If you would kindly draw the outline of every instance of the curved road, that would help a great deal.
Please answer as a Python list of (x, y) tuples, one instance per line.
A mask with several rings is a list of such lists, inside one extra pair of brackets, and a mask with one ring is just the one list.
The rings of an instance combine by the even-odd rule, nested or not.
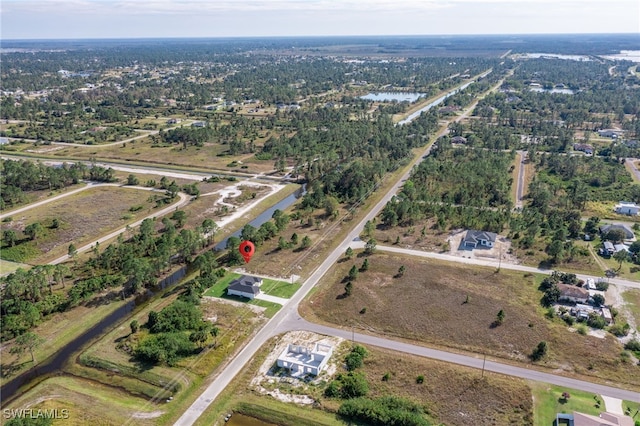
[[(174, 211), (188, 203), (191, 197), (191, 196), (181, 192), (178, 195), (180, 199), (178, 202), (153, 213), (131, 224), (129, 224), (98, 239), (77, 249), (78, 254), (84, 252), (92, 248), (97, 243), (103, 243), (116, 237), (126, 230), (128, 227), (133, 228), (138, 226), (146, 219), (163, 216), (173, 211)], [(54, 260), (49, 264), (58, 264), (66, 261), (70, 259), (70, 255), (64, 255)], [(125, 188), (132, 188), (153, 191), (159, 191), (153, 188), (129, 186), (125, 186)]]

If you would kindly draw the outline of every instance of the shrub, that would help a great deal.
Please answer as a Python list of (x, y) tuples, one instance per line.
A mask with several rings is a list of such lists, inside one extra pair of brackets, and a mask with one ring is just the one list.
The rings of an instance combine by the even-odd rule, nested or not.
[(634, 340), (629, 340), (624, 346), (625, 349), (636, 352), (640, 352), (640, 340), (632, 339)]
[(422, 375), (418, 375), (416, 379), (416, 383), (419, 384), (423, 384), (424, 382), (424, 376)]
[(606, 325), (606, 321), (599, 314), (595, 312), (591, 312), (587, 320), (587, 323), (590, 327), (598, 329), (603, 329)]
[(340, 396), (345, 399), (356, 398), (361, 396), (365, 396), (369, 392), (369, 387), (365, 377), (362, 373), (349, 372), (346, 376), (342, 376), (340, 382), (341, 380)]
[(541, 359), (546, 355), (548, 350), (548, 346), (546, 342), (545, 341), (541, 341), (534, 350), (530, 356), (533, 361), (537, 361)]
[(618, 323), (609, 327), (609, 331), (613, 334), (618, 337), (623, 337), (629, 334), (630, 327), (628, 323)]
[(353, 421), (358, 424), (369, 424), (375, 426), (400, 425), (407, 426), (429, 426), (430, 423), (422, 416), (423, 412), (422, 408), (418, 405), (408, 400), (393, 396), (385, 396), (374, 400), (367, 398), (360, 398), (352, 399), (343, 403), (338, 410), (338, 414)]

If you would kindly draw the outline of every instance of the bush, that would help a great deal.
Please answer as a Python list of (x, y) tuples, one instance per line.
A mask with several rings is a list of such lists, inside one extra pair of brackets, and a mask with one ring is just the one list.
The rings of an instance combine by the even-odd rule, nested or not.
[(640, 352), (640, 341), (635, 339), (633, 340), (629, 340), (624, 346), (625, 349), (636, 352)]
[(194, 343), (190, 341), (186, 334), (180, 333), (163, 333), (155, 335), (150, 335), (139, 343), (137, 348), (135, 349), (134, 354), (137, 359), (155, 364), (165, 363), (170, 366), (174, 366), (180, 358), (191, 355), (195, 349)]
[(351, 371), (361, 367), (363, 364), (363, 360), (368, 354), (367, 349), (360, 345), (357, 345), (352, 348), (351, 352), (347, 355), (345, 359), (347, 368), (347, 370)]
[(362, 373), (349, 372), (346, 376), (342, 376), (340, 380), (341, 384), (340, 391), (340, 396), (344, 399), (356, 398), (361, 396), (365, 396), (369, 392), (369, 387), (365, 377)]
[(591, 327), (597, 329), (603, 329), (606, 325), (606, 321), (599, 314), (595, 312), (591, 312), (587, 320), (587, 324)]
[(424, 377), (423, 375), (419, 375), (418, 377), (417, 375), (416, 382), (418, 384), (423, 384), (424, 382)]
[(609, 327), (609, 332), (613, 334), (618, 337), (623, 337), (629, 334), (630, 327), (628, 323), (619, 323), (613, 325)]
[(369, 424), (375, 426), (399, 425), (408, 426), (429, 426), (430, 423), (422, 416), (423, 412), (422, 408), (418, 405), (408, 400), (393, 396), (386, 396), (374, 400), (367, 398), (360, 398), (352, 399), (343, 403), (338, 410), (339, 415), (345, 417), (358, 423)]
[(545, 341), (541, 341), (534, 350), (530, 356), (533, 361), (537, 361), (541, 359), (546, 355), (548, 350), (548, 346), (546, 342)]

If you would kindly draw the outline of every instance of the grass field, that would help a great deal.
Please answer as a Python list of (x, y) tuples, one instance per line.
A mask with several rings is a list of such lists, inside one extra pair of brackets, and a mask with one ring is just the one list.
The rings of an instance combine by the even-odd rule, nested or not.
[(89, 380), (70, 376), (56, 376), (48, 379), (27, 392), (14, 402), (10, 408), (30, 408), (34, 410), (34, 414), (40, 409), (58, 410), (58, 414), (62, 416), (65, 409), (68, 417), (53, 422), (54, 425), (84, 426), (88, 424), (95, 425), (121, 425), (130, 420), (137, 425), (156, 425), (156, 417), (162, 414), (162, 407), (147, 404), (147, 400), (135, 397), (119, 389), (102, 385)]
[[(606, 410), (600, 396), (572, 389), (562, 388), (557, 386), (536, 382), (531, 382), (530, 385), (533, 393), (534, 409), (534, 426), (553, 426), (557, 413), (570, 413), (576, 411), (588, 414), (597, 415)], [(563, 400), (562, 396), (564, 392), (568, 392), (570, 397), (567, 401)]]
[[(186, 408), (198, 394), (197, 390), (208, 375), (225, 362), (262, 323), (264, 318), (253, 310), (241, 305), (226, 303), (204, 298), (200, 306), (205, 318), (211, 320), (219, 327), (220, 333), (215, 340), (208, 343), (217, 345), (194, 356), (181, 360), (176, 367), (158, 366), (142, 366), (135, 362), (123, 347), (134, 344), (147, 333), (143, 328), (132, 336), (128, 325), (129, 319), (119, 327), (113, 330), (86, 350), (79, 358), (83, 364), (72, 364), (66, 371), (100, 385), (90, 397), (98, 399), (106, 397), (109, 388), (114, 387), (132, 395), (137, 395), (147, 399), (155, 398), (163, 401), (172, 394), (175, 399), (169, 404), (146, 403), (145, 410), (161, 410), (153, 424), (171, 424)], [(166, 297), (160, 298), (131, 317), (144, 326), (150, 309), (158, 311), (172, 302), (178, 295), (172, 291)], [(122, 416), (114, 416), (116, 420), (108, 424), (124, 424), (128, 415), (124, 412)], [(84, 364), (94, 365), (100, 368), (88, 367)], [(90, 398), (87, 406), (91, 406), (92, 402)], [(172, 389), (179, 389), (175, 394)]]
[[(92, 157), (96, 157), (103, 161), (114, 160), (134, 161), (138, 162), (202, 168), (203, 169), (232, 170), (228, 165), (234, 160), (244, 158), (242, 166), (238, 167), (238, 171), (250, 173), (266, 173), (274, 170), (274, 160), (261, 161), (256, 159), (252, 155), (248, 158), (244, 156), (227, 156), (228, 146), (217, 143), (207, 143), (201, 147), (190, 146), (186, 150), (180, 145), (153, 145), (150, 137), (128, 142), (124, 147), (120, 144), (109, 146), (92, 145), (91, 148), (85, 147), (65, 147), (52, 152), (55, 157), (69, 157), (81, 159), (88, 159)], [(260, 145), (259, 140), (256, 145)]]
[[(42, 361), (59, 350), (87, 329), (98, 323), (101, 319), (122, 306), (123, 301), (115, 301), (90, 307), (80, 306), (63, 313), (57, 313), (51, 316), (32, 330), (36, 334), (47, 341), (36, 349), (34, 354), (37, 361)], [(1, 383), (14, 376), (8, 372), (32, 367), (30, 355), (26, 353), (19, 358), (3, 355), (9, 353), (14, 341), (10, 341), (3, 350)]]
[(19, 267), (26, 270), (32, 267), (30, 266), (32, 265), (4, 260), (0, 259), (0, 277), (15, 272)]
[[(79, 247), (118, 227), (131, 223), (153, 212), (155, 203), (148, 199), (150, 192), (128, 187), (103, 186), (89, 189), (29, 210), (14, 216), (12, 221), (4, 226), (17, 231), (19, 238), (25, 239), (21, 232), (27, 225), (37, 222), (41, 223), (44, 228), (42, 235), (35, 241), (24, 241), (10, 249), (3, 250), (3, 257), (7, 258), (13, 249), (17, 250), (22, 246), (33, 248), (35, 257), (21, 260), (36, 263), (45, 263), (67, 253), (67, 247), (71, 243)], [(57, 219), (60, 223), (57, 229), (52, 228), (52, 219)]]
[(626, 289), (622, 294), (623, 299), (627, 305), (627, 309), (631, 312), (635, 320), (637, 325), (640, 326), (640, 290), (636, 289)]
[[(539, 341), (547, 341), (550, 353), (538, 364), (565, 374), (595, 377), (637, 388), (640, 381), (640, 372), (637, 367), (620, 359), (621, 345), (610, 334), (601, 339), (572, 332), (560, 319), (548, 320), (539, 302), (542, 294), (537, 288), (541, 278), (530, 274), (466, 266), (385, 254), (376, 254), (370, 257), (370, 266), (368, 272), (361, 272), (354, 282), (351, 296), (345, 297), (345, 278), (350, 267), (354, 264), (360, 265), (362, 260), (343, 261), (324, 277), (320, 289), (301, 306), (301, 313), (312, 320), (341, 326), (352, 323), (362, 331), (410, 339), (432, 345), (490, 355), (520, 363), (530, 364), (529, 356)], [(504, 311), (505, 319), (502, 325), (494, 325), (499, 309)], [(406, 271), (402, 277), (397, 276), (399, 265), (405, 265)]]

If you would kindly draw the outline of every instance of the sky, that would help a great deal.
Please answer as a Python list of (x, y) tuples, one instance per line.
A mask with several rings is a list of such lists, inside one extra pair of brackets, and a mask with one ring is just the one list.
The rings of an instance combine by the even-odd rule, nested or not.
[(48, 39), (180, 37), (316, 36), (323, 35), (425, 35), (460, 34), (640, 33), (640, 0), (0, 0), (0, 38), (5, 39)]

